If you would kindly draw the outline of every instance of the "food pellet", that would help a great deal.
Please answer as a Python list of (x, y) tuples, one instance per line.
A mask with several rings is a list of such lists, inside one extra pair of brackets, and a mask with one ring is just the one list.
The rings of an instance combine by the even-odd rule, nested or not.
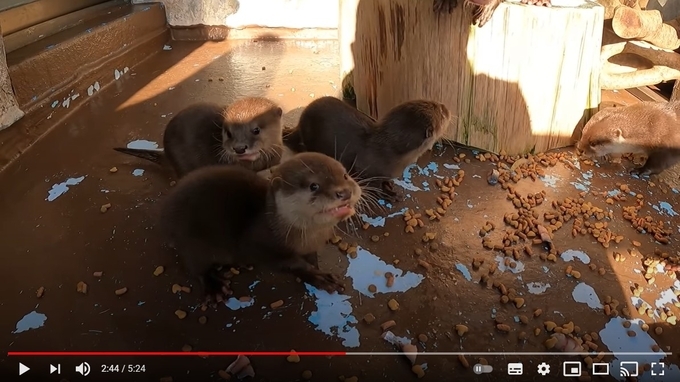
[(502, 331), (503, 332), (509, 332), (510, 330), (510, 326), (506, 324), (497, 324), (496, 326), (498, 330)]
[(124, 294), (128, 291), (127, 287), (122, 287), (124, 288), (117, 289), (114, 293), (118, 296), (120, 296)]
[(396, 326), (396, 322), (394, 320), (391, 320), (387, 321), (380, 325), (383, 332), (395, 326)]
[(663, 333), (663, 329), (661, 327), (657, 327), (655, 328), (655, 332), (657, 335), (661, 335)]
[(374, 242), (378, 242), (380, 239), (381, 238), (377, 235), (373, 235), (371, 238), (372, 241)]
[(388, 306), (390, 310), (395, 311), (399, 309), (399, 303), (394, 299), (392, 299), (388, 301)]
[(176, 309), (175, 314), (179, 319), (183, 319), (186, 318), (187, 314), (185, 311), (181, 310), (177, 310)]
[(293, 350), (292, 350), (290, 355), (287, 357), (287, 361), (291, 363), (298, 363), (300, 362), (300, 358), (298, 354)]
[(102, 277), (103, 273), (102, 271), (97, 271), (93, 273), (93, 276), (96, 277)]
[(118, 171), (117, 167), (113, 167), (109, 169), (110, 173), (116, 173)]
[(182, 287), (178, 284), (173, 284), (171, 288), (172, 293), (177, 294), (175, 293), (179, 293), (182, 289)]
[(37, 298), (41, 298), (44, 294), (45, 288), (41, 286), (42, 287), (39, 287), (36, 293)]
[(377, 288), (374, 284), (370, 284), (368, 287), (368, 291), (372, 293), (376, 293), (377, 292)]
[(111, 203), (106, 203), (100, 207), (100, 212), (103, 213), (107, 212), (111, 207), (112, 206)]
[(272, 309), (276, 309), (281, 307), (282, 305), (283, 307), (284, 302), (283, 300), (279, 300), (270, 304), (270, 306)]
[(465, 325), (460, 324), (455, 326), (455, 330), (456, 330), (458, 335), (461, 336), (462, 336), (469, 331), (469, 328)]
[(464, 355), (460, 354), (458, 356), (459, 361), (463, 367), (468, 368), (470, 367), (469, 363), (465, 357)]
[(310, 380), (312, 377), (312, 372), (310, 370), (306, 370), (302, 372), (302, 375), (301, 375), (304, 380)]
[(418, 337), (419, 341), (422, 342), (427, 342), (429, 338), (428, 337), (428, 336), (424, 334), (420, 334)]
[(153, 271), (154, 276), (158, 276), (164, 273), (164, 268), (163, 266), (159, 266)]
[(188, 352), (192, 351), (192, 346), (187, 344), (182, 347), (182, 351), (184, 352)]
[(367, 324), (371, 324), (375, 319), (375, 316), (370, 313), (367, 313), (363, 318), (363, 319)]
[(425, 375), (425, 373), (421, 366), (422, 365), (414, 365), (412, 368), (412, 372), (419, 378), (423, 378)]
[(199, 316), (198, 322), (201, 324), (206, 324), (207, 322), (207, 317), (205, 316), (201, 316), (200, 318)]
[(87, 284), (81, 281), (82, 282), (78, 282), (77, 287), (77, 292), (85, 294), (87, 294), (88, 287)]

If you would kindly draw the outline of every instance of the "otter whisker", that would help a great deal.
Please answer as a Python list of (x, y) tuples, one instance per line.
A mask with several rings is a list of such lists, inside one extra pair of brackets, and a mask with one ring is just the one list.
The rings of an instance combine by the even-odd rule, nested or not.
[(314, 171), (302, 160), (300, 160), (300, 164), (301, 162), (313, 175), (314, 173)]

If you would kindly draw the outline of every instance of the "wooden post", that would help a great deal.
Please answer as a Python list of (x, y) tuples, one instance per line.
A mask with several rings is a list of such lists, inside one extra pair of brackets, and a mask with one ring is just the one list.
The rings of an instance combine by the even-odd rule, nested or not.
[(25, 115), (24, 113), (19, 107), (16, 100), (12, 86), (7, 65), (5, 48), (0, 25), (0, 131), (10, 126)]
[(584, 0), (575, 7), (562, 7), (555, 3), (551, 8), (505, 2), (500, 5), (487, 25), (481, 28), (471, 26), (471, 9), (459, 6), (452, 14), (434, 14), (431, 1), (393, 0), (360, 0), (356, 14), (356, 37), (352, 51), (354, 58), (354, 88), (359, 109), (377, 119), (397, 104), (416, 98), (436, 99), (444, 103), (458, 116), (449, 127), (445, 138), (493, 152), (504, 151), (509, 154), (543, 151), (572, 144), (572, 136), (597, 109), (600, 99), (599, 74), (604, 8), (593, 0)]

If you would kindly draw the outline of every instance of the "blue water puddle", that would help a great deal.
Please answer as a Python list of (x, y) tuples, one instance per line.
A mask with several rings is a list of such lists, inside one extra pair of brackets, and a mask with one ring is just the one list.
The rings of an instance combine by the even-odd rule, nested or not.
[(304, 284), (308, 292), (315, 297), (316, 311), (310, 313), (308, 321), (314, 325), (316, 329), (329, 336), (338, 337), (342, 339), (343, 346), (354, 348), (360, 346), (360, 335), (358, 330), (355, 326), (358, 322), (356, 318), (352, 315), (352, 304), (349, 302), (350, 296), (336, 293), (330, 294), (324, 290), (320, 290), (308, 284)]
[(560, 180), (560, 178), (556, 176), (552, 175), (545, 175), (538, 178), (548, 187), (555, 188)]
[(676, 296), (673, 290), (673, 289), (668, 288), (670, 289), (665, 290), (660, 293), (660, 298), (655, 301), (655, 306), (660, 309), (667, 305), (672, 305), (676, 302), (678, 302), (678, 296)]
[(498, 268), (501, 272), (510, 271), (515, 274), (524, 271), (525, 267), (524, 263), (520, 262), (522, 261), (515, 260), (511, 258), (511, 261), (515, 263), (517, 265), (513, 268), (505, 265), (505, 257), (498, 254), (495, 258)]
[(431, 162), (424, 167), (421, 167), (416, 164), (411, 164), (405, 168), (402, 174), (402, 178), (393, 180), (394, 184), (398, 185), (406, 190), (411, 191), (430, 191), (428, 182), (423, 182), (422, 187), (424, 188), (421, 188), (413, 184), (412, 178), (414, 174), (418, 175), (429, 176), (433, 176), (442, 177), (436, 175), (438, 171), (438, 164), (435, 162)]
[(387, 202), (383, 199), (379, 199), (378, 202), (379, 205), (385, 207), (389, 209), (390, 209), (394, 206), (392, 204)]
[(652, 208), (658, 212), (663, 215), (673, 216), (677, 216), (678, 215), (674, 210), (671, 204), (667, 202), (663, 201), (657, 205), (653, 205), (650, 203), (647, 204), (653, 207)]
[[(650, 349), (655, 345), (659, 346), (652, 337), (640, 327), (645, 322), (640, 319), (628, 320), (622, 317), (615, 317), (610, 319), (599, 333), (600, 338), (610, 352), (614, 353), (615, 358), (610, 364), (610, 375), (617, 380), (622, 381), (627, 379), (620, 374), (623, 367), (631, 373), (637, 369), (640, 373), (637, 381), (656, 382), (667, 382), (680, 380), (680, 369), (675, 365), (666, 364), (663, 375), (651, 376), (652, 371), (643, 372), (641, 366), (645, 364), (656, 365), (653, 371), (659, 375), (659, 363), (668, 356), (664, 351), (653, 352), (643, 349)], [(628, 329), (622, 325), (626, 321), (630, 321), (631, 325)], [(635, 336), (629, 336), (627, 331), (633, 331)], [(639, 353), (632, 355), (623, 353)]]
[[(359, 246), (357, 249), (357, 257), (354, 259), (348, 256), (349, 265), (345, 275), (352, 278), (353, 288), (362, 294), (369, 297), (375, 297), (368, 289), (368, 285), (375, 285), (378, 293), (405, 292), (418, 286), (424, 279), (423, 275), (411, 272), (404, 273), (404, 271), (386, 263), (381, 259), (367, 250)], [(385, 272), (391, 272), (394, 276), (394, 284), (389, 289), (386, 285)]]
[(227, 307), (232, 310), (237, 310), (249, 307), (254, 305), (256, 299), (252, 298), (248, 301), (241, 301), (237, 298), (231, 297), (224, 303), (226, 307)]
[(471, 273), (465, 264), (457, 263), (456, 266), (455, 266), (458, 271), (462, 273), (464, 278), (468, 281), (472, 281), (472, 277)]
[(136, 169), (132, 171), (132, 175), (138, 177), (143, 175), (144, 174), (144, 170), (142, 169)]
[(609, 191), (608, 190), (607, 196), (609, 197), (613, 197), (618, 195), (621, 194), (621, 191), (617, 189)]
[(132, 141), (127, 144), (127, 148), (134, 149), (154, 150), (159, 148), (158, 144), (156, 142), (145, 140), (134, 140), (136, 141)]
[(85, 175), (77, 178), (70, 178), (63, 182), (53, 185), (51, 189), (48, 191), (48, 195), (45, 200), (51, 202), (55, 200), (62, 195), (68, 191), (70, 186), (74, 186), (80, 184), (84, 180), (86, 176)]
[(359, 214), (362, 221), (374, 227), (384, 227), (387, 219), (397, 216), (403, 215), (409, 209), (405, 207), (399, 211), (389, 214), (384, 217), (380, 216), (376, 217), (370, 217), (365, 214)]
[(573, 299), (577, 302), (587, 304), (590, 308), (595, 309), (602, 309), (603, 307), (597, 294), (593, 287), (583, 282), (579, 282), (575, 287), (572, 293)]
[(545, 293), (547, 289), (551, 287), (552, 286), (548, 283), (535, 282), (531, 282), (526, 284), (527, 290), (528, 288), (529, 293), (534, 294), (540, 294)]
[(581, 251), (569, 249), (569, 250), (564, 251), (561, 255), (562, 260), (566, 262), (574, 261), (576, 259), (580, 260), (583, 264), (587, 264), (586, 265), (590, 263), (590, 257), (585, 253)]
[(443, 164), (443, 165), (446, 169), (455, 170), (459, 170), (460, 168), (460, 166), (456, 164)]
[(254, 281), (250, 286), (249, 284), (249, 290), (252, 291), (254, 290), (255, 286), (259, 284), (260, 282), (260, 280), (258, 280)]
[[(24, 332), (29, 330), (36, 329), (42, 327), (47, 319), (47, 317), (45, 314), (39, 313), (35, 310), (27, 314), (16, 323), (16, 327), (12, 334), (16, 334)], [(37, 304), (34, 309), (38, 308)]]
[(591, 180), (593, 176), (593, 170), (589, 170), (581, 173), (581, 177), (576, 180), (578, 181), (574, 182), (570, 182), (577, 190), (582, 191), (589, 191), (590, 186), (591, 184)]

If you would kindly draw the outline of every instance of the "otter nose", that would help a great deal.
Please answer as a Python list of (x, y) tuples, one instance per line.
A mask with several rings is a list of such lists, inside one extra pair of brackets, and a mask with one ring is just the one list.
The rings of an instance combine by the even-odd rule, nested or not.
[(236, 154), (244, 154), (248, 147), (247, 145), (239, 145), (237, 146), (233, 146), (233, 149)]
[(336, 191), (336, 195), (337, 199), (339, 199), (343, 201), (345, 201), (349, 200), (352, 194), (352, 192), (348, 189), (344, 189)]

